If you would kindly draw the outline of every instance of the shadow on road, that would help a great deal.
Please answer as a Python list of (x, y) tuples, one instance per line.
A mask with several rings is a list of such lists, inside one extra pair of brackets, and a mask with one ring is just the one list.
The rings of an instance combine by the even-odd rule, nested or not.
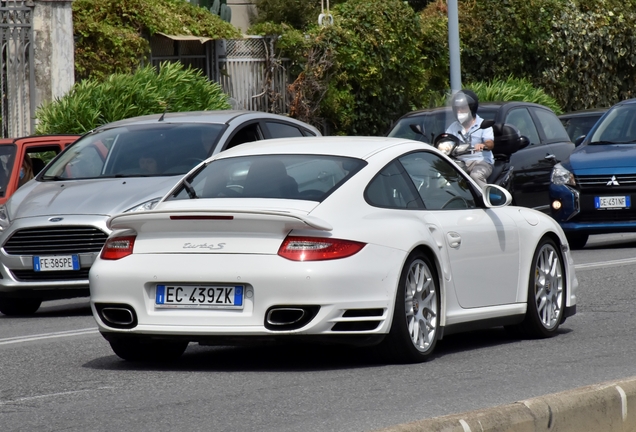
[(43, 318), (58, 317), (81, 316), (91, 316), (92, 314), (89, 302), (87, 299), (85, 302), (81, 303), (57, 305), (48, 305), (47, 302), (44, 302), (38, 312), (30, 317), (32, 318)]
[[(438, 342), (435, 352), (437, 358), (461, 352), (523, 342), (529, 339), (500, 327), (495, 328), (451, 335)], [(559, 335), (570, 333), (572, 330), (561, 326), (557, 331), (556, 339), (551, 339), (557, 342)]]
[[(87, 368), (103, 370), (136, 370), (168, 371), (265, 372), (277, 371), (282, 372), (351, 369), (391, 366), (373, 348), (359, 348), (335, 345), (330, 346), (299, 344), (290, 344), (270, 346), (230, 347), (209, 347), (190, 344), (183, 356), (171, 363), (127, 362), (114, 355), (98, 358), (83, 365)], [(524, 339), (501, 328), (497, 328), (448, 336), (438, 343), (432, 358), (433, 361), (443, 361), (443, 357), (463, 352), (514, 343), (522, 343)], [(561, 328), (559, 334), (570, 333), (571, 329)], [(412, 365), (396, 365), (408, 368)]]
[(82, 302), (76, 302), (69, 305), (68, 301), (65, 303), (55, 304), (59, 301), (47, 302), (43, 302), (39, 310), (34, 314), (29, 315), (9, 316), (0, 314), (0, 319), (6, 319), (10, 320), (15, 319), (25, 319), (34, 320), (46, 318), (67, 317), (92, 316), (89, 300), (86, 300)]
[(279, 371), (301, 371), (332, 370), (383, 366), (371, 349), (340, 346), (296, 345), (261, 346), (239, 347), (209, 347), (190, 344), (183, 356), (177, 360), (169, 363), (125, 362), (115, 355), (99, 358), (85, 364), (84, 367), (105, 370), (139, 370), (168, 371), (218, 371), (233, 372), (248, 371), (252, 372)]

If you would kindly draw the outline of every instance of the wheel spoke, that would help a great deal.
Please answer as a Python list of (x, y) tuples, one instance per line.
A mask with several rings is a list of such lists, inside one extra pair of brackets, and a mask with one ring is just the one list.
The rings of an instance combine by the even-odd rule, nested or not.
[(437, 300), (437, 293), (430, 269), (424, 261), (416, 260), (409, 267), (405, 284), (405, 316), (409, 335), (414, 347), (421, 351), (425, 351), (429, 349), (434, 342), (437, 325), (437, 317), (438, 313)]
[(538, 255), (535, 265), (535, 290), (534, 295), (537, 314), (543, 326), (548, 329), (554, 328), (558, 323), (560, 316), (561, 306), (563, 299), (563, 278), (560, 257), (554, 248), (551, 244), (544, 244)]

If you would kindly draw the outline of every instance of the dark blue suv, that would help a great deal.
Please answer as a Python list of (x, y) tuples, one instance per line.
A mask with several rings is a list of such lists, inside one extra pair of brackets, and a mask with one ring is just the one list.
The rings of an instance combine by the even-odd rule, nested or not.
[(560, 224), (564, 230), (573, 249), (584, 248), (590, 234), (629, 232), (636, 232), (636, 99), (630, 99), (614, 105), (596, 124), (582, 140), (577, 140), (577, 147), (568, 159), (558, 164), (553, 168), (549, 192), (551, 201), (551, 214)]

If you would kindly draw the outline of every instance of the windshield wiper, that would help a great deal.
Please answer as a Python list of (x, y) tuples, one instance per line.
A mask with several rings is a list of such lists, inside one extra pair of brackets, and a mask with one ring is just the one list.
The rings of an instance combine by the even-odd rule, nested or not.
[(602, 141), (598, 141), (590, 142), (589, 145), (604, 145), (623, 144), (627, 144), (634, 143), (634, 141), (612, 141), (600, 140)]
[(196, 193), (195, 189), (193, 187), (187, 180), (183, 180), (183, 184), (190, 199), (197, 199), (199, 198)]
[(42, 179), (44, 181), (54, 181), (69, 180), (58, 175), (55, 176), (43, 176)]

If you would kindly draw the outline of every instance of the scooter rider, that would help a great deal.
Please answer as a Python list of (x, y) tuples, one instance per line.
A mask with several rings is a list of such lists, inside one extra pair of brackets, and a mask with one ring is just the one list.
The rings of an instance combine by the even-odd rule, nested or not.
[(487, 183), (487, 178), (493, 171), (494, 158), (491, 150), (494, 148), (494, 136), (492, 127), (484, 129), (479, 129), (483, 119), (477, 115), (478, 103), (478, 97), (472, 90), (460, 90), (452, 97), (452, 107), (454, 115), (457, 120), (449, 126), (446, 132), (459, 138), (462, 142), (466, 143), (470, 142), (473, 152), (457, 157), (465, 162), (466, 166), (466, 170), (473, 179), (483, 188)]

